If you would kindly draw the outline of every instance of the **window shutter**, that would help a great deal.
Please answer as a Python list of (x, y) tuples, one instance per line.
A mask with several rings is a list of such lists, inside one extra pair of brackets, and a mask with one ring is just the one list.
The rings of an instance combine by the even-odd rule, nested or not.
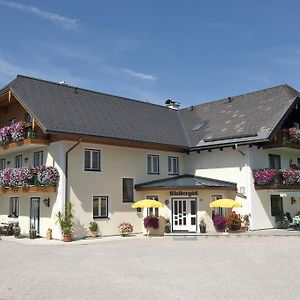
[(170, 157), (168, 157), (168, 173), (172, 173), (171, 164), (172, 166), (172, 158)]

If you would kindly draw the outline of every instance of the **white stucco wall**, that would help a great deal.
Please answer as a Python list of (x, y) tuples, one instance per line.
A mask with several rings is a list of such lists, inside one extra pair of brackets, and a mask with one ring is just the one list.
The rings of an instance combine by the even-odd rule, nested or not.
[[(180, 153), (112, 146), (81, 143), (69, 154), (69, 165), (70, 201), (74, 203), (77, 218), (75, 223), (76, 237), (87, 236), (89, 222), (93, 220), (92, 205), (93, 196), (109, 196), (109, 218), (103, 219), (95, 219), (99, 226), (99, 234), (106, 235), (119, 234), (118, 227), (121, 222), (130, 222), (134, 227), (134, 232), (143, 232), (143, 220), (141, 215), (137, 214), (136, 210), (131, 208), (132, 203), (122, 203), (122, 178), (133, 178), (135, 184), (169, 177), (168, 172), (168, 156), (175, 156), (179, 157), (179, 166), (181, 173), (184, 169), (184, 163), (182, 159), (183, 154)], [(84, 149), (96, 149), (101, 151), (101, 172), (84, 171)], [(159, 155), (160, 167), (160, 175), (147, 175), (147, 154), (155, 154)], [(134, 192), (134, 201), (141, 200), (144, 196), (141, 192)], [(75, 143), (68, 143), (69, 148)]]
[[(60, 176), (60, 182), (55, 192), (48, 193), (42, 192), (33, 193), (27, 192), (21, 192), (1, 194), (0, 197), (0, 222), (18, 221), (21, 229), (21, 232), (25, 234), (29, 232), (30, 226), (30, 222), (29, 218), (30, 214), (30, 199), (33, 197), (40, 197), (40, 236), (45, 237), (48, 228), (52, 228), (53, 237), (58, 239), (61, 238), (61, 233), (59, 227), (55, 222), (56, 220), (55, 215), (59, 210), (63, 210), (64, 206), (64, 183), (65, 181), (64, 176), (65, 160), (66, 142), (58, 142), (48, 145), (50, 146), (35, 147), (22, 151), (22, 146), (12, 151), (1, 153), (0, 158), (5, 158), (6, 162), (10, 160), (10, 164), (6, 167), (14, 167), (15, 157), (17, 155), (22, 155), (24, 167), (28, 167), (33, 165), (33, 153), (37, 151), (44, 151), (44, 163), (48, 166), (53, 166), (58, 169)], [(9, 201), (10, 197), (19, 197), (19, 218), (8, 218), (9, 208)], [(45, 198), (50, 198), (50, 207), (45, 206), (43, 202)]]

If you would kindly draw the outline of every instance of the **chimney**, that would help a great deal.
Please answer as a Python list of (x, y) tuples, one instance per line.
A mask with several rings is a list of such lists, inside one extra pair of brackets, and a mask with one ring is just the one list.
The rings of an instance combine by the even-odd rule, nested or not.
[(174, 110), (178, 110), (180, 106), (180, 102), (176, 102), (174, 99), (170, 98), (168, 99), (167, 99), (165, 103), (166, 107), (167, 107)]

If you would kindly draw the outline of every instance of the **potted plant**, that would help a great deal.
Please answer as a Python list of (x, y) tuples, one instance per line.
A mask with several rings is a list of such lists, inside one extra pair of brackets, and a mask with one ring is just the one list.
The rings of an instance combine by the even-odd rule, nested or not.
[(97, 236), (97, 233), (98, 225), (95, 221), (91, 221), (89, 224), (90, 236), (94, 238), (98, 237)]
[(19, 223), (15, 223), (14, 230), (13, 228), (14, 236), (14, 237), (18, 238), (20, 235), (21, 229), (19, 225)]
[(56, 215), (56, 219), (57, 217), (56, 223), (58, 222), (61, 228), (62, 234), (63, 234), (64, 242), (70, 242), (72, 241), (71, 236), (72, 230), (73, 232), (73, 228), (74, 220), (73, 222), (74, 216), (74, 208), (72, 203), (70, 202), (68, 202), (65, 208), (65, 213), (63, 214), (60, 212), (59, 211)]
[(224, 216), (220, 215), (215, 215), (213, 218), (213, 223), (216, 230), (217, 231), (225, 232), (223, 231), (225, 231), (227, 219)]
[(202, 233), (206, 233), (206, 224), (204, 220), (205, 219), (201, 219), (199, 226), (201, 234)]
[(247, 214), (243, 216), (242, 219), (242, 228), (244, 232), (247, 232), (249, 229), (250, 222), (249, 218), (249, 214)]
[(119, 228), (120, 233), (123, 237), (126, 236), (130, 235), (133, 231), (133, 227), (130, 223), (124, 222), (120, 224), (118, 228)]
[(226, 224), (229, 230), (233, 231), (237, 231), (241, 229), (242, 220), (240, 215), (232, 211), (227, 219), (227, 223)]
[(30, 239), (35, 239), (36, 237), (36, 230), (34, 226), (32, 225), (29, 231)]
[(165, 233), (171, 233), (171, 224), (169, 219), (166, 219), (165, 229)]

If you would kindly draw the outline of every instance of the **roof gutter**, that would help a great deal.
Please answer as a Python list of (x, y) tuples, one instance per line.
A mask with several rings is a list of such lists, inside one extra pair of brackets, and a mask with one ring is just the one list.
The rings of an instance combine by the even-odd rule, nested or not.
[(65, 162), (66, 160), (65, 167), (65, 207), (68, 201), (68, 170), (68, 165), (69, 165), (68, 161), (69, 157), (69, 153), (80, 144), (82, 140), (81, 141), (81, 137), (72, 147), (68, 149), (65, 155)]

